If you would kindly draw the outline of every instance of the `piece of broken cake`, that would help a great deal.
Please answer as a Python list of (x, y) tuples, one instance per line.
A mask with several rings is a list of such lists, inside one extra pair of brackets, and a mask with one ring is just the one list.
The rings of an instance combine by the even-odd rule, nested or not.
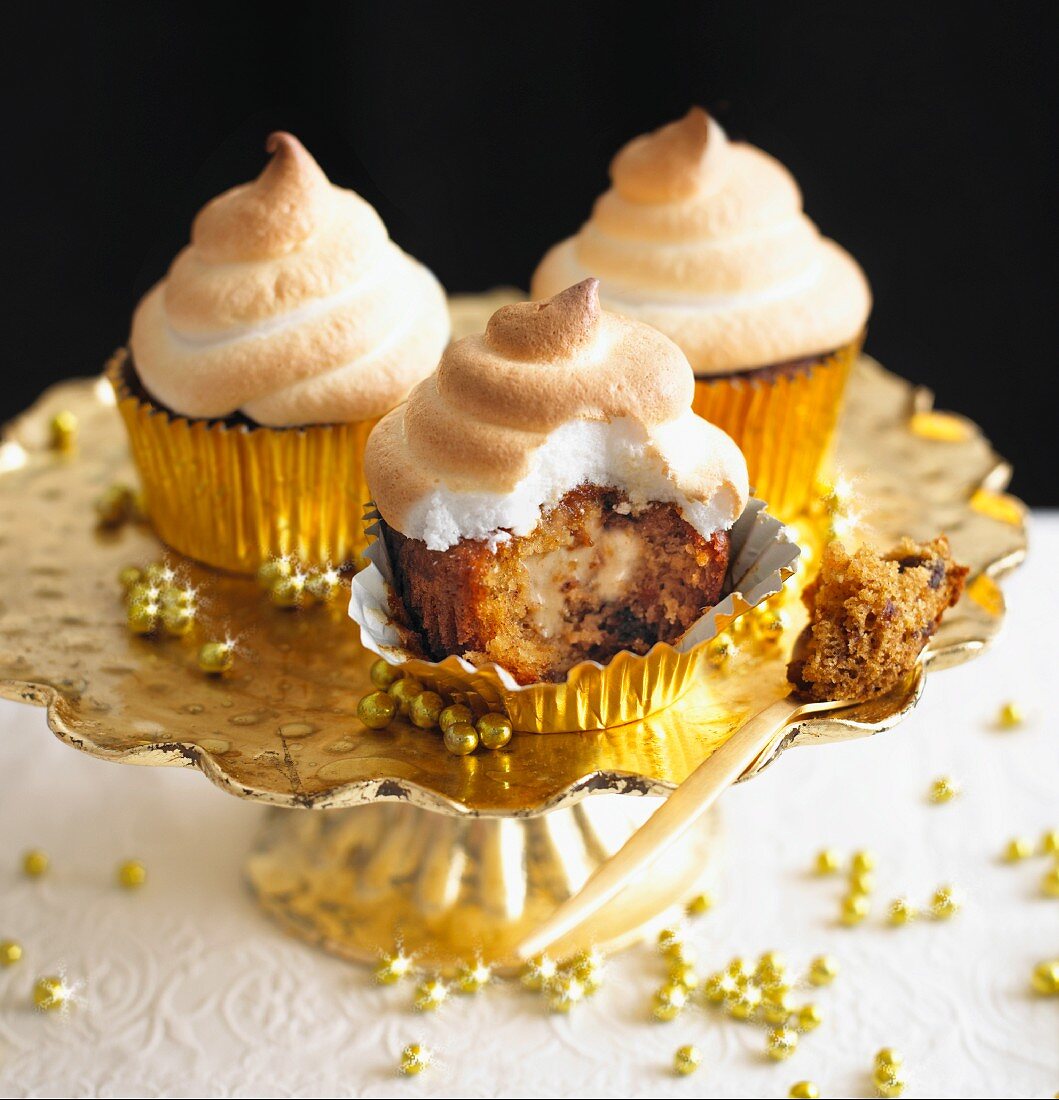
[(929, 638), (934, 634), (945, 611), (956, 604), (962, 592), (968, 569), (953, 560), (947, 538), (941, 536), (921, 545), (906, 537), (893, 549), (883, 555), (863, 545), (850, 555), (838, 540), (825, 546), (819, 575), (804, 589), (803, 598), (811, 618), (788, 672), (788, 679), (803, 692), (818, 700), (861, 699), (883, 694), (895, 687), (913, 668)]

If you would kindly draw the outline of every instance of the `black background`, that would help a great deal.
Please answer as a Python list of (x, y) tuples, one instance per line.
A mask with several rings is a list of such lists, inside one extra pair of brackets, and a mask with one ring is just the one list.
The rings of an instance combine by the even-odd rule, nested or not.
[(784, 161), (800, 182), (809, 216), (860, 260), (876, 294), (867, 348), (893, 370), (935, 389), (939, 404), (973, 416), (1016, 467), (1014, 488), (1033, 504), (1059, 504), (1056, 475), (1055, 52), (1044, 3), (663, 3), (647, 4), (365, 4), (209, 5), (181, 4), (35, 5), (5, 16), (3, 188), (7, 362), (0, 394), (0, 419), (15, 414), (53, 379), (92, 373), (126, 335), (130, 309), (186, 241), (191, 218), (206, 199), (261, 170), (266, 132), (287, 127), (302, 138), (335, 182), (355, 188), (377, 207), (397, 242), (429, 265), (451, 291), (527, 281), (544, 249), (576, 228), (605, 184), (608, 160), (624, 141), (701, 103), (717, 115), (733, 137), (749, 139)]

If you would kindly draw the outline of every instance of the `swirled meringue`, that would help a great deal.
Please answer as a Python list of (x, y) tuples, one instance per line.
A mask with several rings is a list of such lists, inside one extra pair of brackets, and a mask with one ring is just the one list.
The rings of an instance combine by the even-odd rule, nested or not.
[(596, 279), (588, 279), (545, 301), (506, 305), (493, 314), (484, 334), (468, 336), (449, 345), (435, 374), (417, 385), (405, 405), (384, 416), (368, 440), (365, 458), (366, 479), (380, 514), (392, 528), (434, 550), (446, 550), (462, 539), (498, 541), (532, 532), (542, 514), (570, 490), (585, 484), (624, 489), (633, 506), (654, 502), (676, 503), (686, 520), (706, 538), (731, 526), (745, 507), (748, 495), (747, 467), (740, 451), (726, 434), (690, 411), (695, 381), (684, 354), (667, 337), (645, 325), (601, 310)]
[(576, 235), (554, 246), (541, 261), (532, 281), (532, 296), (542, 298), (591, 274), (600, 278), (603, 306), (652, 325), (671, 337), (684, 351), (697, 375), (706, 375), (769, 365), (828, 352), (860, 336), (872, 304), (869, 287), (857, 263), (835, 243), (823, 237), (803, 212), (800, 190), (786, 169), (766, 153), (747, 144), (730, 142), (721, 126), (700, 108), (692, 108), (684, 118), (633, 140), (618, 153), (611, 165), (612, 188), (598, 199), (589, 220)]
[(413, 385), (432, 370), (448, 338), (448, 315), (443, 291), (431, 273), (393, 244), (375, 210), (355, 193), (331, 185), (312, 157), (292, 134), (273, 133), (265, 145), (272, 157), (257, 180), (231, 189), (208, 203), (194, 219), (190, 244), (177, 255), (166, 276), (142, 299), (133, 316), (130, 346), (139, 378), (152, 397), (180, 415), (210, 419), (240, 412), (262, 425), (281, 426), (342, 422), (378, 417), (404, 398)]

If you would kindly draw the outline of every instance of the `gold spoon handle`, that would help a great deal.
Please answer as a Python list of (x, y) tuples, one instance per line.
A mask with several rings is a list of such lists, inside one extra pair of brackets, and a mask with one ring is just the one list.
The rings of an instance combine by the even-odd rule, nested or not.
[(724, 790), (743, 774), (774, 742), (793, 721), (804, 714), (849, 704), (845, 702), (803, 703), (790, 695), (775, 702), (747, 722), (683, 781), (645, 823), (633, 833), (616, 853), (599, 865), (580, 890), (561, 904), (548, 919), (518, 945), (515, 953), (522, 959), (529, 959), (542, 952), (584, 922), (615, 896), (639, 872), (651, 863), (669, 846), (687, 832)]

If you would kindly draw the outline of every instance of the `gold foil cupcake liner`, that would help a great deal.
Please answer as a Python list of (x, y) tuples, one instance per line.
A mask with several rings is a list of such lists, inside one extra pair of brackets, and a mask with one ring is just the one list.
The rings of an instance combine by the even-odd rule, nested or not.
[(252, 573), (269, 558), (288, 555), (307, 565), (356, 563), (367, 545), (363, 517), (369, 496), (363, 470), (364, 447), (375, 420), (297, 428), (272, 428), (177, 416), (132, 393), (125, 378), (127, 353), (123, 348), (107, 363), (107, 376), (113, 385), (143, 489), (146, 510), (159, 537), (173, 549), (210, 566), (237, 573)]
[[(730, 532), (730, 558), (721, 601), (698, 619), (674, 646), (659, 642), (645, 656), (623, 651), (604, 664), (588, 660), (573, 667), (562, 682), (518, 683), (507, 670), (492, 662), (478, 666), (454, 654), (438, 662), (423, 659), (410, 650), (392, 614), (393, 573), (385, 539), (375, 537), (366, 551), (367, 567), (353, 578), (349, 614), (360, 627), (362, 645), (391, 663), (401, 665), (427, 687), (471, 706), (475, 711), (498, 710), (506, 712), (519, 732), (556, 733), (600, 730), (640, 720), (676, 702), (710, 666), (706, 654), (709, 643), (740, 616), (778, 592), (793, 572), (800, 551), (781, 522), (765, 512), (763, 501), (752, 499)], [(378, 513), (369, 512), (368, 535), (379, 536)]]
[(696, 379), (693, 409), (699, 415), (726, 431), (738, 444), (746, 457), (750, 482), (756, 495), (767, 501), (770, 509), (785, 520), (795, 517), (807, 506), (829, 455), (848, 378), (861, 346), (860, 338), (803, 369), (794, 369), (763, 378), (734, 376)]

